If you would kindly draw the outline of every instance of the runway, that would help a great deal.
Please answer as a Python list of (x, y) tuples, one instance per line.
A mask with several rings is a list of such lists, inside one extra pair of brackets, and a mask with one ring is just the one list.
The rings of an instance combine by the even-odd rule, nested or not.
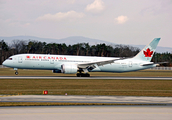
[(167, 120), (171, 120), (172, 116), (172, 97), (147, 97), (125, 96), (75, 96), (53, 95), (26, 95), (12, 96), (8, 96), (0, 95), (0, 103), (3, 102), (55, 102), (78, 103), (121, 103), (132, 104), (136, 104), (138, 105), (130, 106), (118, 106), (120, 105), (114, 106), (39, 106), (25, 107), (27, 106), (19, 107), (0, 107), (0, 118), (4, 120), (24, 120), (22, 119), (28, 120), (32, 119), (33, 120), (42, 119), (40, 120), (45, 120), (49, 119), (54, 120), (60, 119), (61, 120), (72, 120), (70, 119), (79, 120), (106, 120), (104, 119), (112, 120), (116, 119), (125, 120), (146, 120), (144, 119), (153, 120), (160, 120), (164, 119)]
[(48, 120), (46, 119), (55, 120), (108, 120), (115, 120), (113, 119), (120, 120), (171, 120), (172, 116), (172, 107), (166, 106), (95, 106), (47, 106), (48, 107), (44, 106), (40, 107), (0, 107), (0, 118), (3, 120), (41, 120)]
[(113, 80), (118, 79), (118, 80), (121, 79), (132, 80), (130, 79), (135, 80), (172, 80), (172, 77), (112, 77), (114, 76), (110, 77), (106, 76), (107, 77), (102, 76), (98, 76), (86, 77), (82, 77), (66, 76), (0, 76), (0, 79), (115, 79)]
[(127, 96), (92, 96), (70, 95), (64, 96), (66, 95), (26, 95), (8, 96), (0, 95), (0, 102), (56, 102), (63, 103), (61, 102), (68, 103), (108, 103), (125, 104), (142, 104), (140, 105), (147, 104), (163, 105), (167, 105), (172, 106), (172, 97), (149, 97)]

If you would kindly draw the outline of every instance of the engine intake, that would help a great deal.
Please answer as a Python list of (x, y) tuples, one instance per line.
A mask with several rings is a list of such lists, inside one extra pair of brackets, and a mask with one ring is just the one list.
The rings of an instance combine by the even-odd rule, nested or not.
[(77, 73), (78, 68), (76, 64), (65, 64), (61, 65), (61, 72), (65, 74), (73, 74)]

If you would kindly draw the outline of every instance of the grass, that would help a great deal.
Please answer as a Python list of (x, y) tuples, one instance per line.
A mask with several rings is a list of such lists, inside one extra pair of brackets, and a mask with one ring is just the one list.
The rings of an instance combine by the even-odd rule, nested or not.
[(21, 80), (13, 79), (0, 79), (0, 94), (3, 95), (15, 95), (19, 94), (26, 95), (39, 95), (43, 94), (43, 90), (48, 90), (48, 94), (51, 95), (63, 95), (66, 93), (69, 95), (108, 95), (127, 96), (161, 96), (172, 97), (172, 81), (170, 80), (95, 80), (83, 80), (59, 80), (61, 79), (56, 80), (52, 79), (48, 80), (34, 79), (19, 79)]

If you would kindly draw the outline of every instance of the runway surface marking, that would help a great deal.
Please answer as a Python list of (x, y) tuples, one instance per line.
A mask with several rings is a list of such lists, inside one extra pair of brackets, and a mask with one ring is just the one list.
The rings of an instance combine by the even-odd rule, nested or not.
[(128, 96), (90, 96), (70, 95), (67, 96), (63, 95), (19, 95), (17, 96), (4, 96), (0, 97), (0, 102), (56, 102), (73, 103), (118, 103), (123, 104), (121, 103), (130, 104), (165, 104), (172, 105), (172, 97), (146, 97)]

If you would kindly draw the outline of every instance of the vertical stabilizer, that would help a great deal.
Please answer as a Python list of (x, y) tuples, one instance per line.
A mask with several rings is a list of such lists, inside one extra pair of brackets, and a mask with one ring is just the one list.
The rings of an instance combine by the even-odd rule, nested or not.
[(150, 62), (152, 58), (158, 44), (160, 40), (160, 38), (155, 38), (152, 42), (142, 49), (133, 59), (136, 59), (145, 61)]

